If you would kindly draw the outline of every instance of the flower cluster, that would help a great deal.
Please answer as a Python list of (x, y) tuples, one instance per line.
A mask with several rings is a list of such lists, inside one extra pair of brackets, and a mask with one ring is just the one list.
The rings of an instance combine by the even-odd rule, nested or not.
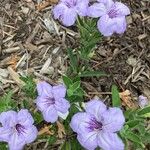
[(73, 131), (77, 133), (77, 138), (82, 146), (89, 150), (94, 150), (98, 146), (104, 150), (124, 150), (124, 145), (122, 141), (118, 136), (116, 132), (120, 130), (123, 126), (125, 122), (125, 117), (124, 119), (123, 112), (118, 108), (107, 108), (106, 105), (99, 100), (92, 100), (87, 103), (86, 104), (85, 108), (85, 112), (80, 112), (74, 115), (71, 121), (70, 125), (73, 130)]
[(96, 18), (100, 17), (97, 24), (99, 31), (105, 36), (110, 36), (114, 33), (116, 33), (120, 34), (125, 32), (126, 28), (126, 21), (125, 16), (130, 14), (130, 11), (128, 7), (122, 3), (111, 0), (96, 0), (98, 1), (90, 6), (89, 5), (89, 0), (60, 0), (59, 4), (53, 9), (54, 18), (57, 19), (58, 19), (66, 26), (70, 26), (74, 24), (77, 18), (77, 15), (82, 16), (87, 16), (91, 17)]

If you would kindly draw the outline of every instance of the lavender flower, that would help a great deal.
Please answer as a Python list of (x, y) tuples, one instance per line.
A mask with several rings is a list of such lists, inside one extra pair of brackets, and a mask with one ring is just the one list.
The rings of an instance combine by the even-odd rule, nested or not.
[(66, 93), (66, 89), (63, 85), (53, 86), (53, 87), (49, 84), (44, 81), (39, 83), (38, 83), (37, 87), (38, 95), (39, 95), (36, 100), (36, 104), (38, 108), (42, 113), (45, 121), (53, 123), (57, 121), (58, 120), (58, 116), (60, 116), (64, 114), (68, 113), (68, 109), (70, 108), (70, 104), (69, 103), (65, 98)]
[(139, 106), (142, 108), (143, 108), (148, 105), (148, 101), (147, 97), (146, 97), (142, 95), (140, 95), (138, 99)]
[(130, 11), (128, 7), (122, 3), (117, 1), (113, 2), (113, 0), (97, 0), (98, 2), (93, 4), (93, 5), (89, 7), (88, 11), (88, 15), (91, 17), (96, 17), (94, 18), (101, 17), (98, 22), (98, 28), (101, 33), (105, 36), (110, 36), (114, 33), (116, 33), (120, 34), (125, 32), (126, 28), (126, 21), (125, 16), (130, 14)]
[(122, 110), (118, 108), (109, 108), (107, 109), (105, 104), (98, 100), (91, 100), (90, 102), (86, 103), (85, 110), (85, 112), (80, 112), (74, 115), (71, 121), (70, 125), (73, 130), (73, 131), (77, 133), (77, 138), (83, 147), (84, 147), (88, 150), (93, 150), (98, 146), (104, 150), (122, 150), (124, 149), (124, 145), (122, 141), (118, 136), (116, 132), (120, 130), (123, 126), (125, 119), (123, 115)]
[(33, 125), (34, 121), (30, 113), (25, 109), (21, 109), (18, 113), (14, 111), (10, 111), (4, 112), (0, 114), (0, 122), (2, 126), (1, 128), (0, 126), (0, 141), (8, 142), (9, 148), (11, 150), (19, 150), (23, 149), (24, 145), (32, 142), (36, 139), (37, 135), (38, 132), (36, 127)]
[(53, 10), (54, 17), (55, 19), (59, 19), (65, 26), (70, 26), (74, 24), (77, 18), (77, 15), (84, 16), (88, 15), (87, 14), (87, 11), (89, 0), (60, 0), (60, 3), (58, 5), (57, 4)]

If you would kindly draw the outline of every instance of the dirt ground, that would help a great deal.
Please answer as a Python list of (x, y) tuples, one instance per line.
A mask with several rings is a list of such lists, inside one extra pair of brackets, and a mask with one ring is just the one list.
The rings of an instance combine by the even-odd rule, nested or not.
[[(65, 73), (68, 65), (66, 53), (66, 47), (72, 47), (76, 49), (78, 33), (70, 28), (64, 27), (52, 18), (51, 10), (54, 4), (48, 6), (43, 8), (39, 0), (0, 0), (0, 78), (1, 82), (0, 89), (0, 95), (3, 95), (7, 89), (13, 89), (17, 96), (21, 98), (20, 88), (22, 84), (21, 80), (19, 78), (20, 75), (34, 75), (36, 79), (44, 79), (53, 84), (54, 83), (60, 81), (61, 75)], [(84, 88), (90, 97), (97, 95), (109, 101), (110, 91), (112, 84), (116, 84), (121, 91), (129, 90), (131, 93), (131, 104), (136, 102), (139, 95), (143, 94), (150, 100), (150, 0), (123, 0), (129, 7), (131, 11), (131, 15), (127, 17), (128, 27), (124, 35), (115, 35), (109, 38), (103, 38), (102, 42), (98, 43), (96, 50), (96, 54), (92, 60), (91, 65), (93, 69), (105, 71), (111, 77), (94, 78), (83, 81)], [(129, 104), (124, 104), (129, 107), (133, 107)]]

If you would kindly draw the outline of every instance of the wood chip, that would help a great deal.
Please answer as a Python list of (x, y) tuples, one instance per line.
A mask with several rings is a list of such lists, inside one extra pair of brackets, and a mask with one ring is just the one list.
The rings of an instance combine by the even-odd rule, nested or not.
[(55, 122), (57, 123), (58, 129), (58, 137), (60, 138), (64, 138), (62, 137), (66, 134), (65, 129), (63, 125), (63, 123), (62, 125), (59, 121)]
[(11, 77), (20, 88), (22, 88), (25, 84), (20, 78), (19, 74), (13, 70), (11, 66), (10, 66), (7, 68), (9, 73)]
[(3, 50), (4, 53), (12, 53), (16, 52), (20, 50), (20, 47), (18, 46), (16, 47), (8, 48)]
[(49, 135), (54, 135), (54, 131), (49, 129), (53, 126), (52, 125), (46, 126), (45, 124), (44, 128), (41, 129), (38, 133), (38, 135), (46, 135), (44, 134)]

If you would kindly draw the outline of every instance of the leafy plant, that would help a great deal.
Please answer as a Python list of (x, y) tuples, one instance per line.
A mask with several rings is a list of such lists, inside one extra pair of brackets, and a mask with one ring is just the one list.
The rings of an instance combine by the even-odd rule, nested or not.
[(22, 75), (21, 80), (23, 80), (25, 82), (25, 86), (23, 86), (22, 90), (23, 90), (25, 94), (28, 98), (35, 99), (37, 94), (36, 91), (36, 83), (34, 81), (32, 76), (28, 76), (24, 77)]

